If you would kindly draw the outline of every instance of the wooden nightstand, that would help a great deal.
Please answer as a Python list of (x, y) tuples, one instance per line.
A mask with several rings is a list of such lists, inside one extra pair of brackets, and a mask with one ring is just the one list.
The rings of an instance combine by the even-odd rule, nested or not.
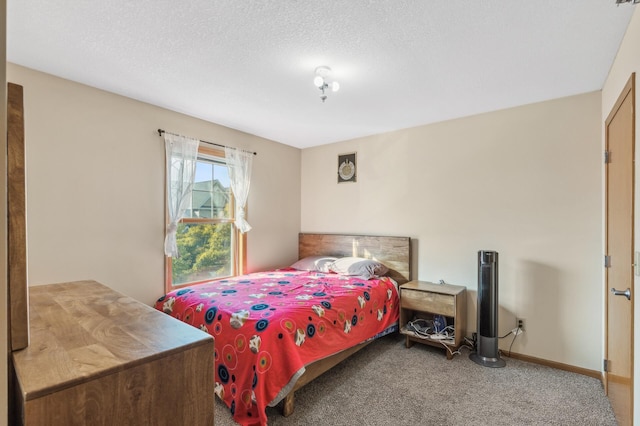
[[(400, 286), (400, 333), (406, 335), (406, 348), (412, 347), (413, 341), (439, 347), (446, 345), (449, 349), (446, 354), (448, 359), (452, 359), (452, 352), (458, 349), (462, 343), (465, 336), (466, 320), (466, 287), (446, 284), (437, 284), (421, 281), (412, 281)], [(446, 317), (447, 325), (452, 325), (454, 329), (454, 337), (446, 340), (435, 340), (428, 337), (424, 337), (407, 329), (407, 323), (415, 318), (433, 319), (436, 314)]]

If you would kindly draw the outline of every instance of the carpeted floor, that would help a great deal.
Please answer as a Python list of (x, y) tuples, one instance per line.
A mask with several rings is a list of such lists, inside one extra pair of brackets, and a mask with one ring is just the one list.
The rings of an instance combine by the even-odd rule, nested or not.
[[(469, 351), (465, 349), (451, 361), (446, 360), (444, 350), (418, 344), (406, 350), (402, 337), (395, 335), (380, 339), (314, 381), (296, 393), (295, 413), (287, 418), (281, 417), (280, 408), (267, 408), (269, 425), (493, 425), (616, 425), (613, 413), (600, 381), (590, 377), (512, 359), (506, 358), (507, 367), (495, 369), (477, 365), (468, 358)], [(216, 398), (215, 421), (216, 426), (234, 425), (229, 409)]]

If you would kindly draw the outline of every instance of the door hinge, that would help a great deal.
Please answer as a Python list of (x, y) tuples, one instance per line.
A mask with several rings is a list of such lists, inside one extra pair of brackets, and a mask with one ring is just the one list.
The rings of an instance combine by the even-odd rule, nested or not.
[(609, 361), (606, 359), (604, 359), (603, 362), (603, 371), (606, 372), (608, 371), (608, 367)]
[(604, 163), (610, 163), (610, 152), (607, 150), (605, 150), (604, 153)]
[(605, 255), (604, 258), (604, 267), (607, 268), (611, 267), (611, 256), (607, 255)]

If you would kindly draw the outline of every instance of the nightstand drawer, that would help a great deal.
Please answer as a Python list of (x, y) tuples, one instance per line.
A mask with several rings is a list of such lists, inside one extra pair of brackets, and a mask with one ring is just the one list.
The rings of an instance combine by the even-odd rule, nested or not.
[(401, 289), (401, 308), (430, 312), (451, 317), (455, 317), (455, 298), (450, 295), (441, 294), (417, 290), (405, 289)]

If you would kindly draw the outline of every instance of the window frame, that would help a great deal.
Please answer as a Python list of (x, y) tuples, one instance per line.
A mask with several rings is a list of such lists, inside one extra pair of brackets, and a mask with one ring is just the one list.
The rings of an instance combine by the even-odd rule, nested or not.
[[(231, 218), (182, 218), (179, 223), (217, 224), (220, 223), (232, 223), (233, 241), (232, 256), (233, 256), (231, 277), (244, 274), (246, 270), (246, 234), (240, 233), (234, 223), (235, 219), (235, 198), (231, 192), (231, 210), (233, 213)], [(172, 257), (165, 256), (165, 292), (168, 293), (177, 289), (210, 281), (214, 281), (224, 279), (229, 277), (223, 277), (190, 282), (177, 285), (173, 285), (172, 280)], [(198, 162), (201, 158), (205, 160), (210, 159), (226, 163), (224, 151), (209, 146), (205, 146), (201, 143), (198, 149)], [(165, 230), (168, 223), (167, 195), (166, 180), (166, 170), (165, 172)]]

